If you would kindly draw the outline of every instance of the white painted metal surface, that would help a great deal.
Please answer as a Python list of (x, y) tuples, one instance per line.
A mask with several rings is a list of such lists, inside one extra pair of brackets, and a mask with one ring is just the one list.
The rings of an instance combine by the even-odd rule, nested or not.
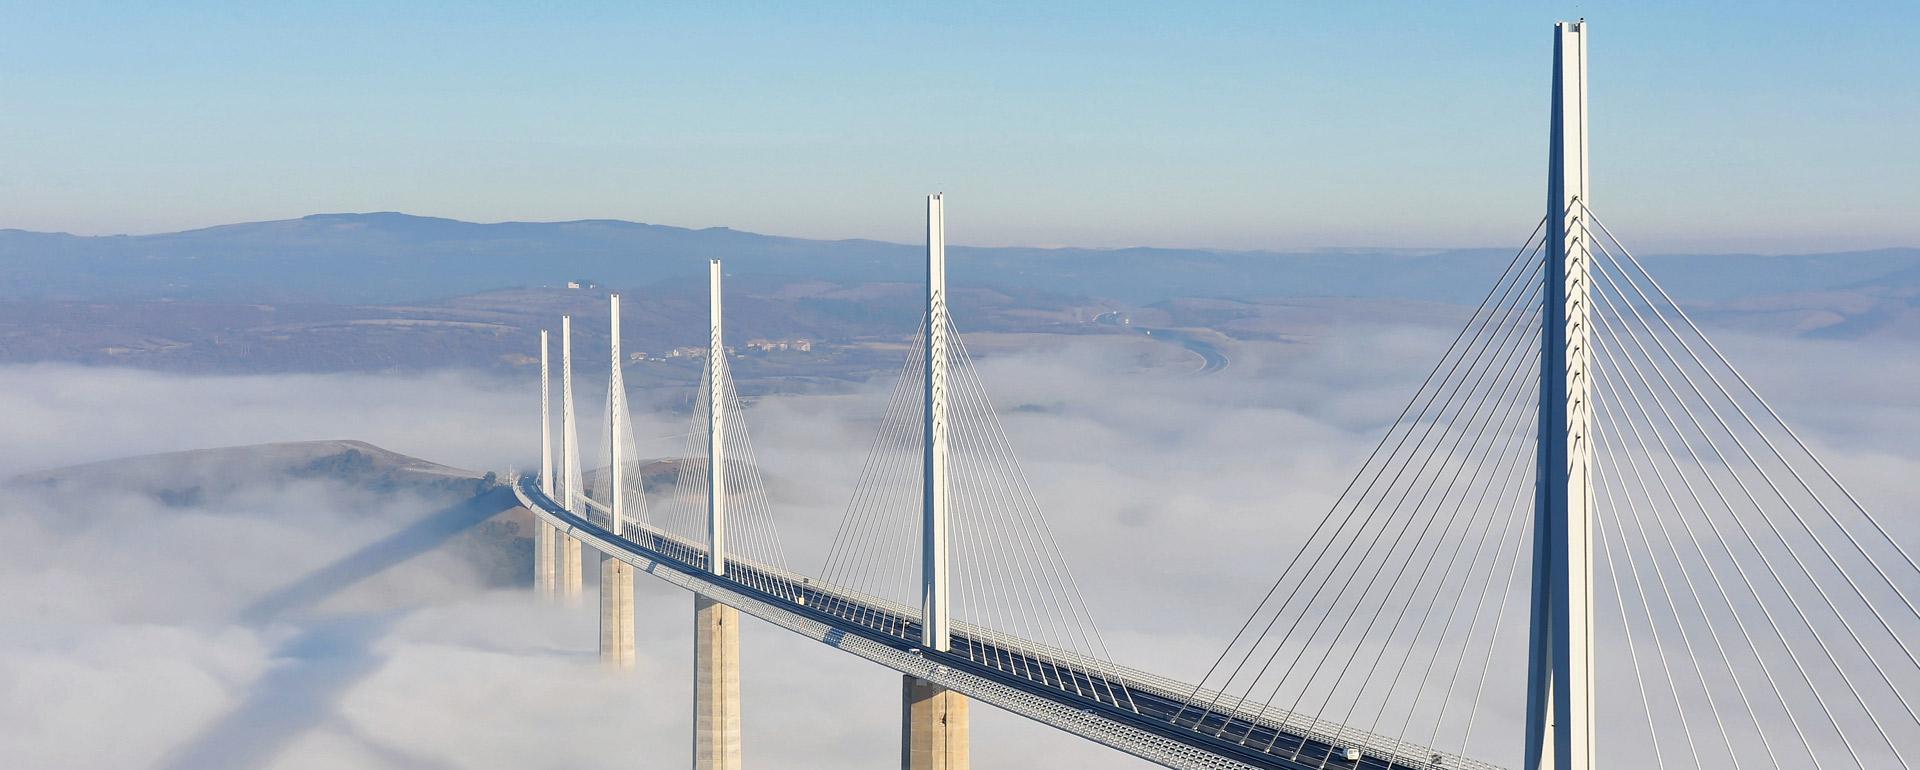
[[(555, 495), (553, 444), (550, 391), (551, 387), (549, 331), (542, 329), (540, 333), (541, 459), (541, 489), (550, 499)], [(551, 524), (536, 517), (534, 525), (535, 571), (535, 591), (544, 598), (552, 598), (556, 590), (554, 553), (556, 532)]]
[(923, 457), (922, 644), (930, 650), (948, 651), (951, 643), (948, 526), (948, 408), (947, 397), (948, 333), (943, 196), (937, 192), (927, 197), (927, 273), (925, 323)]
[(726, 354), (723, 337), (722, 268), (720, 260), (714, 258), (710, 263), (710, 333), (708, 357), (708, 522), (709, 568), (714, 575), (724, 575), (727, 557), (726, 538), (726, 511), (727, 503), (725, 427), (726, 423)]
[(610, 516), (610, 529), (616, 537), (623, 533), (623, 488), (624, 475), (623, 440), (626, 434), (626, 413), (624, 379), (622, 370), (620, 297), (617, 293), (610, 296), (611, 331), (610, 344), (611, 369), (609, 391), (609, 432), (610, 490), (609, 494)]
[[(579, 489), (581, 474), (573, 393), (571, 354), (571, 316), (567, 315), (562, 318), (562, 411), (563, 504), (569, 511), (579, 515), (585, 515), (583, 490)], [(580, 544), (578, 540), (562, 536), (559, 540), (558, 593), (569, 601), (577, 601), (582, 588)]]
[(1587, 67), (1586, 23), (1579, 22), (1556, 24), (1550, 135), (1545, 298), (1543, 318), (1539, 456), (1526, 731), (1523, 767), (1532, 770), (1590, 770), (1595, 764), (1592, 521), (1591, 514), (1588, 289), (1589, 242), (1583, 210), (1588, 200)]
[(549, 332), (543, 328), (540, 332), (541, 424), (541, 477), (542, 491), (551, 497), (554, 493), (553, 478), (554, 468), (552, 446), (549, 350)]
[(580, 464), (577, 455), (577, 438), (571, 362), (571, 315), (562, 317), (561, 395), (562, 447), (562, 496), (559, 501), (568, 510), (577, 514), (582, 512), (579, 501), (581, 494), (576, 482), (580, 472)]

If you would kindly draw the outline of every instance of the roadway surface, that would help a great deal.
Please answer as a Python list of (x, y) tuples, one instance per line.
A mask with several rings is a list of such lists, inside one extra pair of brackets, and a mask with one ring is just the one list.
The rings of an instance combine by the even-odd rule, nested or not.
[(955, 631), (950, 652), (921, 650), (918, 619), (873, 602), (854, 598), (845, 592), (746, 562), (729, 559), (725, 577), (708, 573), (705, 552), (677, 538), (637, 525), (618, 538), (598, 523), (569, 512), (544, 495), (530, 476), (520, 479), (520, 492), (556, 518), (632, 549), (636, 554), (820, 621), (845, 634), (852, 634), (1065, 705), (1171, 739), (1203, 751), (1255, 767), (1279, 770), (1425, 770), (1461, 767), (1493, 770), (1492, 766), (1449, 755), (1440, 761), (1407, 759), (1404, 746), (1395, 762), (1366, 752), (1357, 762), (1344, 759), (1346, 747), (1298, 734), (1267, 720), (1190, 701), (1187, 696), (1170, 693), (1165, 685), (1133, 681), (1121, 674), (1035, 654), (1017, 639), (977, 637)]

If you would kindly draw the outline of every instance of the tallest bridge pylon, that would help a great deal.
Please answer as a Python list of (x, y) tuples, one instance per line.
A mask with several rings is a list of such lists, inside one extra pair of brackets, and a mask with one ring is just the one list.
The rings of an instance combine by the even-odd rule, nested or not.
[(1541, 350), (1538, 453), (1524, 770), (1589, 770), (1595, 766), (1592, 506), (1589, 314), (1589, 240), (1585, 221), (1588, 187), (1586, 25), (1584, 21), (1556, 23), (1549, 152)]

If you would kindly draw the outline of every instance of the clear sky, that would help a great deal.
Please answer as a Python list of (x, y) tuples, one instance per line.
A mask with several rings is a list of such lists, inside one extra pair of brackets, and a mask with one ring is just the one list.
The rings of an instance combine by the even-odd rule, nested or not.
[(0, 3), (0, 226), (91, 233), (152, 232), (321, 212), (395, 210), (476, 220), (614, 218), (814, 237), (920, 238), (923, 192), (948, 192), (950, 238), (972, 244), (1180, 245), (1258, 248), (1507, 245), (1526, 235), (1542, 206), (1551, 22), (1562, 17), (1591, 19), (1594, 205), (1627, 241), (1647, 248), (1786, 251), (1920, 244), (1920, 55), (1914, 51), (1920, 4), (1910, 3), (1109, 3), (714, 3), (390, 4)]

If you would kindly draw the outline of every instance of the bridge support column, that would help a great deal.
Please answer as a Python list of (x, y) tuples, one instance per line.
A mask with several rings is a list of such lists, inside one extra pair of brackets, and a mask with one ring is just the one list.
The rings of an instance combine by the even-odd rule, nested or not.
[(735, 608), (695, 595), (695, 722), (693, 755), (695, 770), (738, 770), (741, 766), (741, 714), (739, 688), (739, 613)]
[(903, 679), (901, 770), (967, 770), (970, 764), (969, 701), (964, 695), (911, 675), (905, 675)]
[(570, 536), (560, 535), (556, 532), (560, 541), (559, 556), (560, 561), (559, 578), (559, 592), (561, 597), (570, 604), (579, 604), (583, 590), (582, 557), (582, 542)]
[(600, 576), (600, 653), (602, 662), (616, 669), (632, 669), (636, 661), (635, 645), (634, 574), (632, 565), (615, 558), (602, 556)]
[(555, 597), (557, 582), (555, 556), (558, 531), (553, 525), (536, 516), (534, 523), (533, 545), (534, 549), (534, 583), (536, 591), (541, 598), (551, 600)]

